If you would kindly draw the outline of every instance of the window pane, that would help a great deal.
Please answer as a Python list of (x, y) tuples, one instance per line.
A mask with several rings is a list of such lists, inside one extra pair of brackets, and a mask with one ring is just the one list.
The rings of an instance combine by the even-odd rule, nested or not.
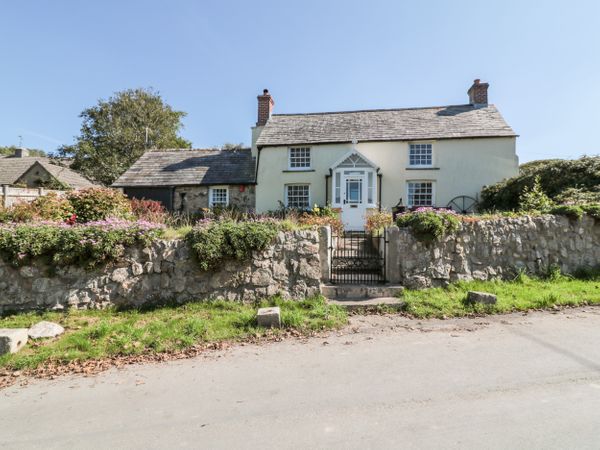
[(368, 177), (367, 192), (368, 194), (367, 203), (372, 204), (375, 202), (373, 200), (375, 191), (374, 186), (374, 179), (373, 172), (368, 172)]
[(211, 188), (210, 193), (210, 206), (227, 206), (228, 202), (227, 193), (227, 188)]
[(432, 182), (409, 182), (408, 185), (408, 205), (412, 207), (413, 206), (433, 206), (433, 195)]
[(337, 204), (341, 203), (341, 175), (339, 172), (335, 173), (335, 190), (334, 203), (338, 203)]
[(309, 189), (309, 185), (287, 185), (286, 188), (286, 205), (291, 208), (308, 209), (310, 206)]
[(289, 148), (289, 168), (311, 168), (310, 152), (310, 148), (306, 147), (299, 148)]
[(346, 182), (347, 202), (354, 204), (362, 203), (362, 179), (347, 179)]
[(409, 149), (409, 164), (412, 166), (425, 165), (432, 166), (432, 144), (410, 144)]

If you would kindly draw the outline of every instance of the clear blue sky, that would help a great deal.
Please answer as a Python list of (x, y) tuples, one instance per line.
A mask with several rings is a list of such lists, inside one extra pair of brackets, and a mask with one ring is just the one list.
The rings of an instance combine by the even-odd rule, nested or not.
[(596, 1), (357, 1), (124, 1), (42, 1), (3, 1), (0, 7), (0, 145), (18, 144), (18, 135), (22, 135), (24, 145), (52, 151), (79, 133), (81, 110), (121, 89), (154, 86), (174, 108), (188, 112), (182, 135), (199, 147), (250, 141), (250, 127), (256, 120), (256, 95), (268, 87), (276, 100), (275, 112), (285, 113), (458, 104), (467, 103), (466, 91), (475, 77), (490, 83), (489, 101), (496, 104), (519, 135), (518, 152), (522, 161), (552, 157), (570, 158), (600, 152), (600, 139), (596, 136), (600, 123), (600, 2)]

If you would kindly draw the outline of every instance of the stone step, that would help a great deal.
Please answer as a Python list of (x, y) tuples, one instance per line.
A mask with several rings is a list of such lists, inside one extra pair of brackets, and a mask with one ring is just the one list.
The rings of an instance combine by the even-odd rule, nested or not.
[(345, 299), (328, 300), (328, 303), (339, 306), (349, 311), (356, 312), (362, 312), (376, 310), (382, 308), (401, 310), (404, 305), (404, 301), (396, 297), (383, 297), (379, 298), (372, 298), (359, 300)]
[(398, 285), (385, 284), (377, 285), (365, 285), (325, 284), (321, 284), (321, 294), (328, 299), (337, 300), (358, 300), (382, 298), (391, 298), (398, 297), (403, 291), (405, 287)]

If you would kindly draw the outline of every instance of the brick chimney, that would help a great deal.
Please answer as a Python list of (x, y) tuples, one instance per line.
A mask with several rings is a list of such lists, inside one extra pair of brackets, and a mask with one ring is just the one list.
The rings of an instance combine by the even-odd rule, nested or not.
[(469, 103), (473, 105), (488, 105), (488, 95), (487, 93), (489, 85), (488, 83), (481, 83), (479, 79), (475, 79), (472, 85), (468, 91), (469, 99)]
[(267, 122), (270, 117), (275, 103), (272, 97), (269, 93), (268, 89), (263, 89), (263, 95), (258, 95), (258, 119), (256, 125), (259, 126), (264, 126)]
[(16, 147), (14, 151), (14, 157), (19, 158), (29, 157), (29, 151), (27, 148), (21, 147)]

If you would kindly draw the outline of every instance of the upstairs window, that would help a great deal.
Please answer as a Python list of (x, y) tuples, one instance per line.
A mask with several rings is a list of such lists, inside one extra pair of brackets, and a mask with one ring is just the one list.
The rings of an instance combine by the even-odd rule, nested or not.
[(309, 147), (299, 147), (295, 148), (289, 148), (289, 170), (296, 170), (311, 169), (311, 152)]
[(209, 205), (211, 208), (216, 207), (224, 207), (228, 206), (229, 201), (228, 188), (226, 187), (211, 187), (209, 190)]
[(434, 205), (433, 198), (433, 183), (430, 181), (412, 181), (407, 183), (408, 195), (408, 206), (411, 207), (422, 207), (420, 206), (430, 207)]
[(432, 144), (410, 144), (409, 149), (409, 166), (432, 166)]
[(289, 208), (305, 209), (309, 209), (310, 205), (310, 189), (309, 185), (297, 184), (293, 185), (286, 185), (286, 206)]

